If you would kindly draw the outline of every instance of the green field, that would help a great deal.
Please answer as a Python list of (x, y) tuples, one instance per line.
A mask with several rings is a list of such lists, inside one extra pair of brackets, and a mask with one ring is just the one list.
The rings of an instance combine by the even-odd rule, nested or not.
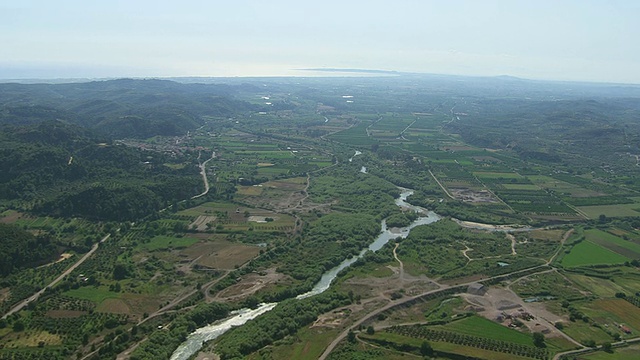
[(512, 190), (529, 190), (534, 191), (541, 190), (539, 189), (541, 188), (536, 185), (530, 184), (501, 184), (505, 189)]
[(611, 353), (607, 353), (603, 351), (600, 351), (585, 355), (581, 355), (579, 359), (592, 360), (637, 360), (640, 353), (640, 345), (635, 344), (637, 345), (633, 345), (621, 348), (617, 348)]
[(575, 321), (566, 323), (562, 331), (577, 341), (584, 344), (587, 341), (592, 340), (599, 344), (604, 343), (602, 342), (610, 341), (611, 337), (604, 330), (600, 329), (582, 321)]
[(597, 219), (600, 215), (604, 215), (608, 217), (627, 217), (640, 216), (640, 212), (633, 210), (640, 208), (640, 204), (635, 203), (633, 204), (603, 205), (595, 206), (581, 206), (576, 208), (584, 213), (589, 217), (593, 219)]
[(597, 229), (591, 229), (584, 232), (587, 240), (604, 247), (621, 255), (632, 258), (640, 258), (640, 245), (623, 239), (604, 231)]
[[(457, 354), (465, 356), (472, 356), (476, 358), (491, 360), (520, 360), (529, 359), (531, 358), (504, 353), (481, 349), (481, 348), (466, 346), (444, 342), (436, 341), (430, 341), (429, 343), (434, 350)], [(419, 338), (410, 337), (398, 334), (385, 332), (378, 332), (373, 336), (362, 334), (359, 337), (365, 340), (370, 339), (376, 339), (394, 343), (401, 346), (403, 343), (418, 349), (424, 340)]]
[(66, 292), (63, 294), (68, 296), (91, 301), (99, 305), (103, 300), (111, 298), (120, 298), (122, 294), (110, 291), (109, 291), (107, 287), (103, 286), (98, 287), (90, 286), (88, 287), (82, 287), (77, 289), (73, 289)]
[(525, 345), (533, 345), (533, 341), (531, 336), (501, 325), (490, 320), (477, 316), (473, 316), (462, 320), (458, 320), (444, 326), (433, 327), (468, 335), (476, 336), (498, 340), (502, 340)]
[(574, 246), (571, 250), (571, 252), (562, 258), (562, 265), (568, 267), (575, 267), (588, 265), (605, 264), (621, 264), (631, 259), (625, 257), (594, 243), (585, 240)]
[(324, 329), (314, 328), (304, 328), (297, 333), (296, 340), (298, 340), (291, 344), (284, 344), (280, 346), (274, 346), (272, 354), (274, 359), (298, 359), (302, 360), (306, 359), (310, 360), (317, 359), (328, 345), (338, 333), (336, 330), (328, 331)]
[(487, 178), (492, 179), (497, 178), (514, 179), (521, 178), (522, 176), (518, 174), (514, 173), (509, 173), (487, 172), (474, 172), (473, 174), (478, 177), (481, 178)]

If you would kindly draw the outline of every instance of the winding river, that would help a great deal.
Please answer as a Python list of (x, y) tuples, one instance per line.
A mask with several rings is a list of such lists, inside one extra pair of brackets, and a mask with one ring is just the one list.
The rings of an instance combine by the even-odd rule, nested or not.
[[(385, 220), (381, 222), (382, 232), (368, 247), (364, 249), (356, 256), (345, 260), (337, 266), (325, 272), (319, 281), (309, 292), (298, 295), (296, 299), (304, 299), (321, 293), (327, 290), (340, 271), (350, 266), (360, 258), (368, 251), (378, 251), (389, 241), (398, 237), (406, 238), (413, 227), (430, 224), (441, 219), (439, 215), (424, 208), (412, 205), (406, 202), (407, 197), (413, 194), (413, 190), (401, 188), (402, 192), (394, 202), (398, 206), (421, 214), (415, 221), (405, 228), (387, 228)], [(255, 309), (243, 309), (236, 311), (228, 318), (200, 328), (188, 336), (187, 340), (177, 348), (170, 360), (186, 360), (199, 351), (205, 342), (215, 339), (223, 334), (234, 326), (239, 326), (275, 308), (278, 303), (262, 303)]]

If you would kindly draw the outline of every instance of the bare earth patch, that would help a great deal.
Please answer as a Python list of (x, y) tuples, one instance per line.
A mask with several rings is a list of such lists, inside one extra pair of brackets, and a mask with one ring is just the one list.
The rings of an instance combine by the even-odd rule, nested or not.
[(16, 211), (12, 211), (12, 212), (5, 216), (0, 218), (0, 223), (7, 223), (5, 224), (13, 223), (18, 220), (23, 218), (24, 217), (29, 217), (26, 215)]
[(228, 301), (233, 301), (245, 298), (270, 285), (285, 281), (291, 280), (288, 276), (277, 272), (275, 268), (269, 268), (263, 274), (252, 273), (245, 276), (238, 283), (223, 290), (216, 295), (217, 299)]
[(10, 294), (10, 289), (8, 288), (4, 288), (0, 289), (0, 302), (2, 302), (9, 298)]
[(131, 314), (131, 309), (123, 300), (119, 299), (105, 299), (97, 306), (96, 310), (100, 312), (105, 312), (117, 314)]
[(260, 250), (259, 246), (253, 246), (230, 242), (225, 240), (218, 240), (211, 242), (197, 243), (180, 252), (180, 254), (191, 260), (197, 259), (196, 264), (207, 267), (217, 269), (232, 269), (237, 265), (241, 265), (258, 255)]
[(542, 332), (548, 336), (557, 337), (565, 335), (555, 328), (554, 324), (559, 321), (563, 321), (563, 318), (547, 310), (543, 303), (526, 303), (517, 295), (511, 290), (500, 288), (490, 288), (484, 296), (468, 294), (463, 294), (460, 296), (469, 303), (469, 310), (474, 310), (480, 315), (490, 320), (498, 322), (505, 326), (509, 326), (513, 319), (518, 319), (532, 332)]
[(494, 197), (489, 191), (485, 190), (476, 191), (466, 188), (449, 188), (450, 193), (457, 199), (465, 202), (480, 203), (497, 203), (500, 201)]
[(204, 231), (208, 230), (206, 223), (213, 223), (217, 220), (217, 216), (208, 216), (200, 215), (194, 222), (189, 225), (190, 229), (195, 227), (197, 231)]

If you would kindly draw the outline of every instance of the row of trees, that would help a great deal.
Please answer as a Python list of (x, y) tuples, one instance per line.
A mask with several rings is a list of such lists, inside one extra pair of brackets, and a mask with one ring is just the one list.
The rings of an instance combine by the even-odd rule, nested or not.
[(533, 339), (537, 347), (518, 344), (501, 340), (497, 340), (476, 336), (461, 334), (449, 331), (431, 329), (425, 326), (417, 325), (411, 325), (409, 326), (394, 326), (388, 329), (387, 331), (415, 338), (420, 338), (432, 341), (438, 341), (479, 348), (487, 350), (505, 353), (539, 359), (549, 359), (550, 355), (548, 351), (542, 347), (544, 344), (544, 339), (540, 340), (539, 335)]

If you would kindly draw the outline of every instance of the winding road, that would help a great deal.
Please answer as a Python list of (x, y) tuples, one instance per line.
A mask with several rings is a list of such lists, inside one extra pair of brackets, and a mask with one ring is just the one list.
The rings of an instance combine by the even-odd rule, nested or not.
[(206, 173), (206, 164), (210, 161), (215, 158), (216, 154), (214, 150), (210, 158), (199, 165), (201, 174), (202, 175), (205, 188), (204, 192), (200, 194), (194, 196), (190, 199), (195, 199), (203, 196), (207, 194), (208, 193), (210, 188), (208, 180)]
[(45, 292), (47, 288), (51, 288), (63, 279), (84, 262), (98, 249), (99, 245), (107, 240), (112, 234), (108, 234), (97, 243), (94, 244), (89, 252), (88, 252), (74, 264), (54, 280), (45, 287), (40, 290), (33, 295), (24, 300), (7, 312), (2, 318), (4, 319), (9, 316), (19, 311), (30, 303), (30, 302), (35, 301)]

